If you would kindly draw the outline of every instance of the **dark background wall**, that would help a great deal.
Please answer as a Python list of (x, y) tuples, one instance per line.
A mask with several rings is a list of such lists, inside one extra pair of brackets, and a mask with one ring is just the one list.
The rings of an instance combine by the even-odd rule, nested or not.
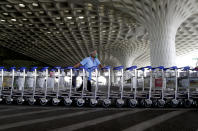
[(3, 66), (8, 68), (9, 67), (14, 66), (19, 67), (23, 66), (27, 67), (38, 66), (38, 67), (49, 66), (49, 65), (37, 60), (31, 58), (22, 54), (18, 53), (14, 51), (1, 46), (0, 47), (0, 66)]

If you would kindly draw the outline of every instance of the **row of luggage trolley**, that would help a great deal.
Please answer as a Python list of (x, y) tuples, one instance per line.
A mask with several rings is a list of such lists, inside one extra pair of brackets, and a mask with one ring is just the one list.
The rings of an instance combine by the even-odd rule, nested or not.
[[(198, 70), (192, 69), (188, 66), (180, 68), (176, 67), (164, 68), (163, 66), (155, 67), (148, 66), (139, 68), (136, 66), (132, 66), (125, 69), (124, 66), (120, 66), (112, 68), (110, 66), (106, 66), (100, 70), (98, 67), (93, 67), (88, 70), (92, 70), (92, 90), (91, 92), (86, 89), (88, 72), (84, 67), (75, 68), (71, 67), (62, 68), (60, 67), (56, 67), (52, 68), (46, 67), (39, 69), (35, 67), (28, 69), (25, 67), (18, 68), (14, 67), (7, 69), (0, 67), (0, 102), (8, 104), (16, 103), (19, 104), (27, 103), (30, 105), (39, 104), (44, 106), (48, 104), (57, 105), (62, 103), (67, 106), (72, 106), (74, 105), (80, 107), (87, 106), (95, 107), (101, 105), (104, 107), (110, 107), (114, 106), (119, 107), (187, 107), (196, 107), (198, 98)], [(82, 84), (82, 89), (78, 90), (76, 82), (76, 77), (78, 77), (80, 81), (79, 88)], [(102, 77), (105, 82), (101, 84), (100, 77)]]

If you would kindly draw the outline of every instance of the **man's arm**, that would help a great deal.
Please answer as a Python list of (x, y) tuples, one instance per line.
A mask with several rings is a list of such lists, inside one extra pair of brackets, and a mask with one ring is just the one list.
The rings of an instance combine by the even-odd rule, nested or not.
[(77, 63), (79, 64), (74, 65), (74, 68), (78, 68), (78, 67), (82, 66), (81, 63)]
[(74, 65), (74, 68), (79, 68), (77, 67), (84, 66), (87, 62), (87, 58), (84, 59), (80, 62), (78, 64)]
[(99, 60), (96, 58), (96, 62), (97, 62), (99, 68), (102, 69), (103, 67)]

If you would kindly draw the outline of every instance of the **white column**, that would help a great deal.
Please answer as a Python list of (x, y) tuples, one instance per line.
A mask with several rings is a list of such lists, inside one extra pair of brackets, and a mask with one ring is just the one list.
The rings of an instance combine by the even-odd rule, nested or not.
[(177, 26), (172, 28), (173, 29), (168, 29), (171, 28), (164, 25), (165, 26), (157, 29), (158, 30), (150, 31), (152, 36), (150, 38), (150, 47), (151, 65), (154, 66), (164, 66), (166, 67), (175, 66), (176, 62), (176, 52), (175, 43), (175, 39), (177, 28)]

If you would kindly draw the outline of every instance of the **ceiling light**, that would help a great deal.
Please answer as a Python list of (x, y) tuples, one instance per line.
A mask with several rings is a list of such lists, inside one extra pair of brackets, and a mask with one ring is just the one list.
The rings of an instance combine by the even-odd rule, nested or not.
[(5, 12), (4, 14), (3, 12), (3, 15), (7, 15), (9, 14)]
[(33, 6), (37, 7), (38, 5), (38, 3), (32, 3)]
[(23, 26), (23, 24), (19, 24), (19, 26)]
[(40, 14), (44, 14), (44, 11), (39, 11)]
[(11, 21), (16, 21), (16, 19), (11, 19)]
[(114, 30), (111, 32), (116, 32)]
[(48, 32), (46, 33), (50, 33), (52, 32)]
[(23, 4), (19, 4), (19, 8), (20, 7), (24, 8), (26, 6)]
[(67, 19), (71, 19), (73, 18), (69, 16), (68, 18), (67, 16)]
[(105, 30), (101, 32), (107, 32)]
[(21, 19), (24, 21), (27, 21), (27, 19), (25, 18)]
[(1, 19), (1, 22), (5, 22), (5, 20), (3, 19)]
[(61, 19), (59, 18), (61, 17), (56, 17), (57, 20)]
[(6, 5), (6, 7), (11, 8), (13, 6), (9, 5)]
[(92, 4), (90, 3), (86, 4), (89, 6), (92, 6)]
[(85, 18), (82, 16), (77, 17), (80, 19), (81, 19)]
[(33, 12), (28, 12), (26, 13), (31, 15), (32, 13)]
[(14, 25), (10, 25), (8, 26), (12, 26)]

